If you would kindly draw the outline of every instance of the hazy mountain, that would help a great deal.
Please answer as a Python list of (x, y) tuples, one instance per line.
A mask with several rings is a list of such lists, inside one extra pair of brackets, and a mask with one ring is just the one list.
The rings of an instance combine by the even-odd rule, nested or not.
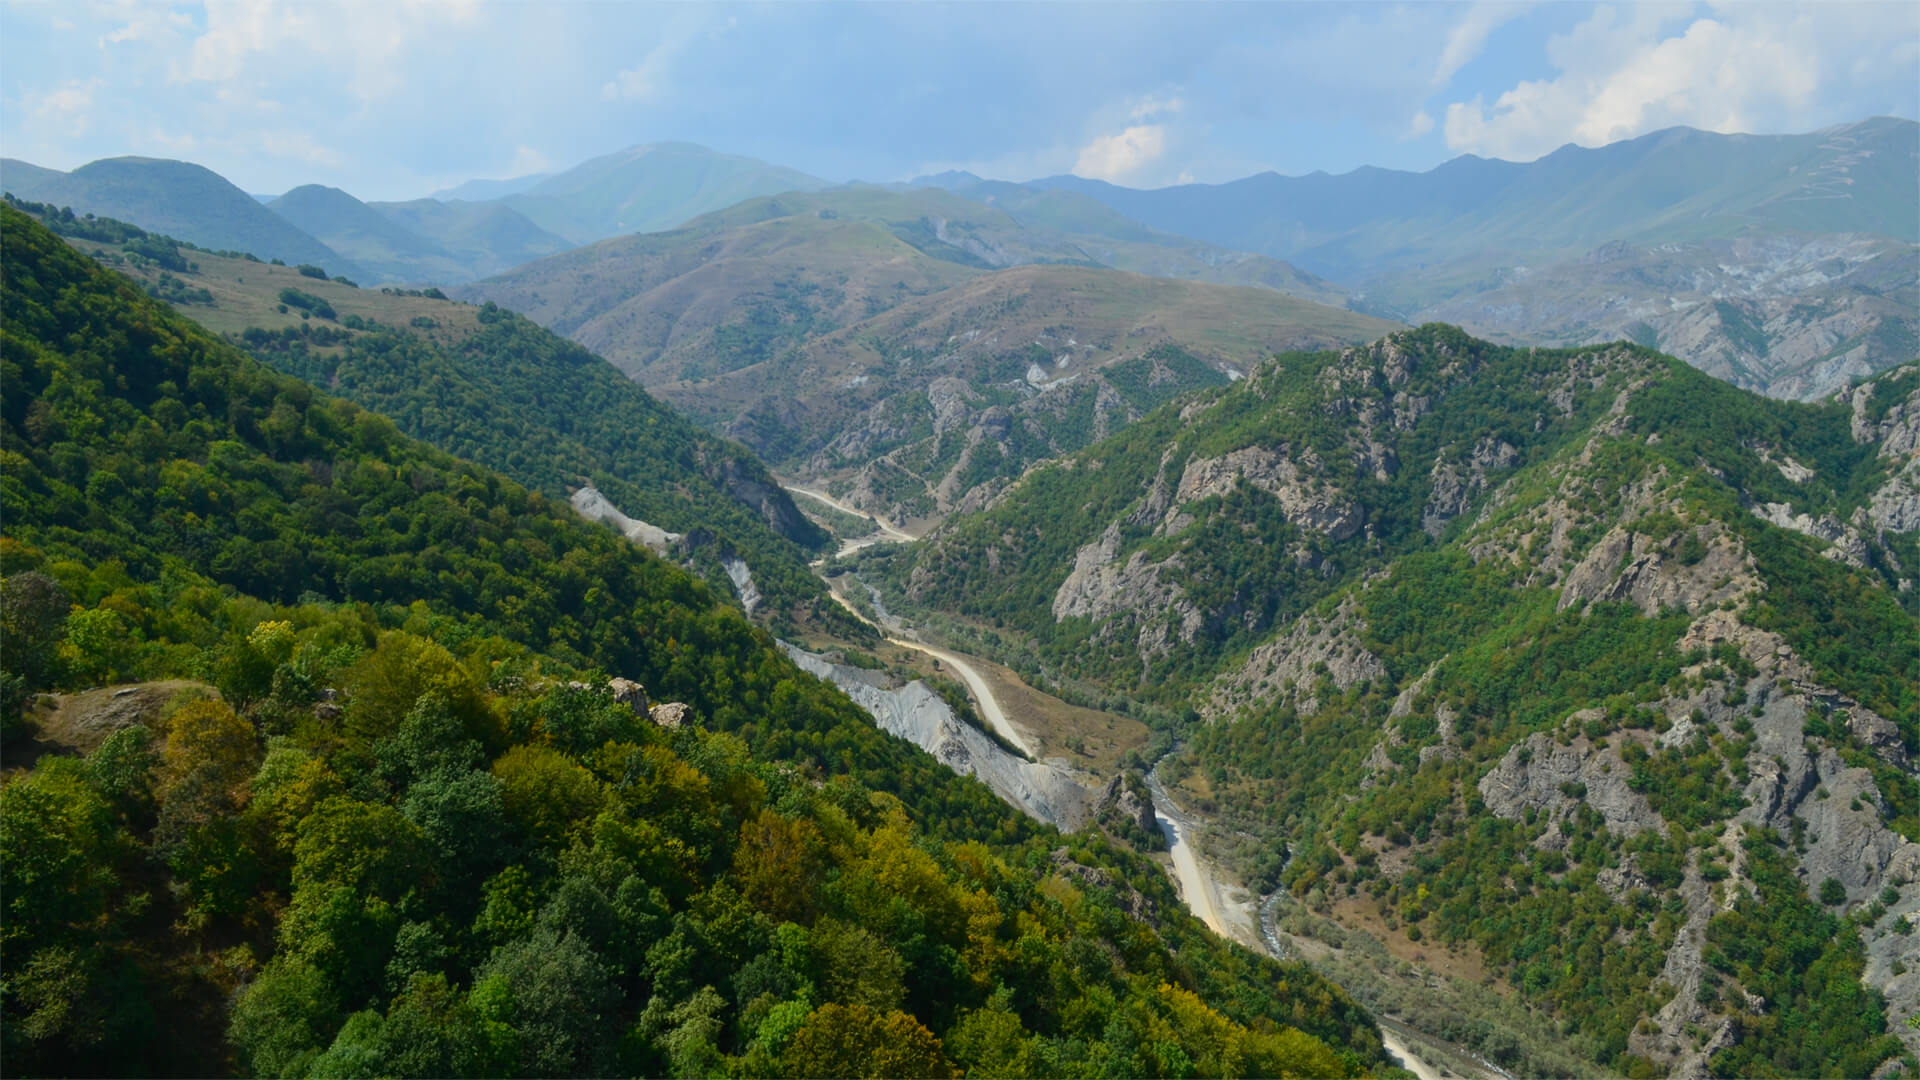
[(507, 206), (496, 203), (444, 203), (429, 199), (403, 203), (365, 204), (340, 189), (309, 185), (295, 189), (269, 205), (271, 209), (368, 269), (375, 280), (447, 285), (467, 282), (574, 246), (543, 230)]
[(534, 173), (523, 176), (507, 179), (481, 179), (469, 180), (450, 188), (432, 192), (427, 198), (438, 201), (482, 201), (498, 199), (524, 192), (552, 176), (552, 173)]
[[(1594, 149), (1569, 146), (1526, 165), (1465, 156), (1421, 174), (1366, 168), (1342, 175), (1256, 176), (1226, 184), (1137, 191), (1070, 177), (1036, 181), (1029, 189), (1077, 191), (1151, 227), (1290, 260), (1351, 290), (1355, 306), (1399, 320), (1450, 320), (1505, 340), (1542, 344), (1580, 343), (1624, 336), (1654, 344), (1751, 388), (1778, 395), (1817, 397), (1848, 379), (1910, 358), (1911, 308), (1894, 273), (1863, 292), (1831, 279), (1853, 273), (1809, 266), (1803, 274), (1779, 271), (1835, 246), (1893, 240), (1888, 267), (1901, 265), (1920, 233), (1920, 124), (1879, 118), (1801, 136), (1722, 135), (1677, 128)], [(1620, 272), (1617, 246), (1624, 244), (1662, 266), (1651, 278), (1688, 278), (1676, 288)], [(1703, 304), (1731, 303), (1739, 312), (1702, 319)], [(1880, 302), (1872, 292), (1886, 283), (1897, 291)]]
[(1729, 237), (1749, 230), (1870, 233), (1908, 241), (1920, 240), (1920, 200), (1915, 200), (1920, 124), (1889, 117), (1803, 135), (1722, 135), (1678, 127), (1598, 148), (1567, 147), (1525, 165), (1465, 155), (1422, 174), (1363, 167), (1348, 174), (1287, 177), (1267, 173), (1228, 183), (1138, 191), (1070, 176), (1035, 182), (1034, 186), (1082, 191), (1147, 226), (1296, 262), (1311, 271), (1345, 283), (1455, 260), (1476, 252), (1580, 252), (1610, 241), (1673, 242)]
[(373, 281), (447, 283), (471, 279), (460, 260), (439, 243), (399, 224), (340, 189), (307, 184), (293, 189), (267, 205), (272, 211), (362, 266)]
[[(1247, 369), (1275, 349), (1343, 345), (1385, 332), (1392, 323), (1280, 293), (1144, 277), (1099, 267), (1085, 238), (1047, 228), (1028, 228), (1007, 211), (951, 192), (860, 187), (749, 200), (670, 232), (621, 238), (543, 260), (458, 291), (464, 297), (496, 301), (590, 347), (694, 417), (747, 443), (766, 459), (810, 477), (853, 485), (857, 504), (889, 516), (926, 517), (985, 498), (1029, 462), (1082, 446), (1151, 408), (1149, 402)], [(1138, 376), (1138, 391), (1120, 392), (1095, 370), (1129, 364), (1118, 380)], [(1148, 237), (1133, 246), (1178, 255), (1197, 246), (1177, 239), (1164, 248)]]
[(354, 261), (318, 240), (210, 170), (188, 162), (131, 157), (98, 160), (65, 174), (9, 163), (3, 170), (8, 185), (17, 171), (28, 177), (15, 194), (22, 198), (117, 219), (214, 250), (245, 252), (266, 259), (278, 258), (290, 264), (315, 264), (333, 274), (366, 275)]
[(45, 201), (41, 193), (54, 190), (67, 174), (13, 158), (0, 158), (0, 189), (24, 200), (40, 202)]
[(1348, 290), (1277, 259), (1216, 246), (1147, 227), (1124, 216), (1087, 194), (1064, 190), (1040, 190), (1012, 183), (981, 181), (962, 183), (957, 179), (945, 189), (1004, 211), (1030, 231), (1059, 233), (1099, 265), (1155, 276), (1272, 288), (1321, 303), (1345, 306)]
[(367, 204), (391, 221), (439, 243), (459, 259), (466, 276), (454, 282), (484, 277), (576, 246), (544, 230), (510, 207), (496, 202), (446, 202), (424, 199), (407, 202)]
[(1920, 625), (1911, 604), (1920, 556), (1920, 368), (1910, 365), (1819, 406), (1766, 400), (1631, 344), (1562, 351), (1497, 347), (1433, 325), (1342, 353), (1284, 354), (1238, 384), (1159, 411), (1085, 451), (1031, 470), (987, 509), (950, 518), (923, 543), (858, 559), (888, 606), (1079, 700), (1123, 703), (1184, 746), (1158, 770), (1176, 801), (1213, 822), (1205, 846), (1272, 900), (1270, 927), (1291, 950), (1330, 957), (1387, 1008), (1456, 1037), (1518, 1075), (1590, 1070), (1863, 1075), (1920, 1044), (1920, 1033), (1892, 1020), (1920, 1012), (1920, 981), (1907, 976), (1920, 898), (1920, 791), (1910, 771), (1920, 749)]
[(700, 215), (756, 197), (790, 191), (812, 191), (830, 186), (828, 181), (751, 158), (721, 153), (689, 143), (662, 143), (637, 146), (587, 161), (563, 172), (542, 179), (532, 187), (503, 197), (503, 201), (543, 228), (581, 245), (620, 235), (673, 228)]
[(1445, 321), (1505, 342), (1574, 345), (1626, 339), (1660, 349), (1733, 384), (1774, 396), (1810, 400), (1827, 395), (1853, 381), (1916, 356), (1920, 341), (1920, 246), (1863, 234), (1781, 234), (1643, 247), (1616, 242), (1579, 258), (1537, 267), (1519, 266), (1503, 271), (1497, 284), (1418, 310), (1416, 321)]

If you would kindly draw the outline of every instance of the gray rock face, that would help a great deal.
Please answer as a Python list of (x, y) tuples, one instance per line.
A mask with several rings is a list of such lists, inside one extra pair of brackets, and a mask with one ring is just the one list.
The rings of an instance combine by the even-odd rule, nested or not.
[(1335, 540), (1346, 540), (1358, 531), (1362, 519), (1358, 507), (1340, 493), (1312, 478), (1319, 471), (1310, 451), (1302, 455), (1299, 463), (1283, 448), (1278, 451), (1256, 446), (1233, 451), (1221, 457), (1189, 461), (1177, 486), (1174, 501), (1176, 507), (1230, 491), (1240, 479), (1278, 499), (1289, 522), (1301, 528), (1323, 533)]
[(652, 707), (644, 688), (640, 683), (620, 677), (615, 677), (609, 681), (608, 688), (612, 693), (615, 701), (628, 707), (635, 715), (645, 717), (650, 715)]
[(780, 646), (802, 669), (838, 687), (870, 714), (881, 729), (912, 742), (958, 773), (976, 776), (1002, 799), (1028, 815), (1066, 831), (1079, 830), (1091, 817), (1094, 799), (1084, 775), (1052, 763), (1032, 763), (1004, 750), (984, 733), (960, 720), (942, 698), (923, 681), (916, 680), (894, 687), (883, 674), (837, 663), (783, 641)]
[(1093, 816), (1103, 818), (1110, 812), (1137, 825), (1146, 835), (1159, 836), (1159, 829), (1150, 798), (1142, 799), (1138, 793), (1125, 782), (1125, 776), (1115, 775), (1103, 790), (1096, 801)]
[(1367, 624), (1358, 616), (1358, 605), (1350, 598), (1324, 623), (1308, 617), (1297, 621), (1286, 635), (1255, 648), (1241, 668), (1217, 679), (1202, 712), (1210, 716), (1223, 716), (1251, 701), (1271, 701), (1286, 694), (1301, 713), (1310, 714), (1320, 707), (1313, 688), (1323, 674), (1342, 693), (1363, 681), (1386, 678), (1387, 670), (1381, 660), (1360, 643)]
[(1750, 591), (1759, 583), (1750, 558), (1739, 540), (1716, 527), (1696, 527), (1694, 539), (1703, 545), (1704, 555), (1690, 564), (1673, 552), (1674, 543), (1661, 544), (1650, 537), (1616, 525), (1592, 547), (1586, 556), (1567, 573), (1558, 606), (1562, 610), (1592, 601), (1634, 603), (1643, 613), (1652, 615), (1670, 607), (1694, 613)]
[[(1474, 497), (1489, 485), (1488, 472), (1509, 470), (1519, 462), (1518, 451), (1508, 443), (1485, 436), (1462, 462), (1437, 459), (1431, 472), (1432, 492), (1422, 514), (1422, 528), (1431, 536), (1438, 537), (1450, 521), (1465, 511)], [(1396, 413), (1395, 426), (1400, 426)]]
[(1482, 778), (1477, 787), (1490, 812), (1502, 818), (1520, 818), (1529, 807), (1557, 817), (1583, 800), (1603, 817), (1609, 831), (1630, 836), (1648, 828), (1664, 828), (1664, 822), (1643, 796), (1627, 786), (1631, 771), (1613, 745), (1597, 749), (1583, 734), (1564, 746), (1545, 733), (1537, 733), (1508, 750), (1498, 765)]
[(643, 545), (663, 556), (668, 554), (673, 544), (683, 538), (683, 534), (670, 532), (646, 522), (627, 516), (608, 500), (595, 488), (590, 485), (574, 491), (568, 501), (582, 518), (612, 525), (632, 542)]
[(684, 703), (673, 702), (653, 705), (649, 715), (652, 722), (659, 726), (672, 729), (692, 722), (692, 709)]

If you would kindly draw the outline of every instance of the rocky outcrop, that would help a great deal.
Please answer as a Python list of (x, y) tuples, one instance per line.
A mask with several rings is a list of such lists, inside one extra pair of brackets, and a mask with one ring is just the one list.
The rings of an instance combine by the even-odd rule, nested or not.
[(1562, 744), (1546, 733), (1536, 733), (1508, 750), (1496, 767), (1483, 776), (1477, 787), (1489, 811), (1502, 818), (1519, 818), (1529, 809), (1543, 812), (1556, 819), (1583, 801), (1602, 816), (1609, 831), (1629, 836), (1649, 828), (1663, 828), (1665, 824), (1643, 796), (1629, 787), (1630, 770), (1613, 744), (1597, 748), (1584, 734)]
[[(1519, 461), (1518, 450), (1508, 443), (1488, 436), (1481, 439), (1462, 461), (1436, 460), (1431, 473), (1432, 491), (1422, 513), (1422, 530), (1437, 538), (1450, 521), (1465, 511), (1476, 496), (1489, 485), (1489, 472), (1511, 470)], [(1396, 405), (1395, 428), (1400, 424), (1399, 411)]]
[(663, 556), (669, 554), (673, 544), (682, 539), (684, 534), (670, 532), (646, 522), (629, 517), (621, 511), (593, 486), (589, 485), (576, 490), (570, 495), (569, 503), (582, 518), (611, 525), (631, 541), (646, 547)]
[(754, 582), (751, 571), (747, 564), (737, 556), (731, 555), (722, 558), (722, 565), (734, 587), (746, 614), (752, 615), (762, 599), (762, 595)]
[(872, 716), (879, 728), (915, 744), (957, 773), (976, 776), (1006, 802), (1033, 817), (1068, 832), (1081, 828), (1090, 818), (1094, 800), (1083, 775), (1052, 763), (1032, 763), (1006, 750), (980, 730), (961, 721), (943, 699), (924, 682), (918, 679), (899, 685), (883, 673), (832, 662), (827, 658), (782, 641), (781, 648), (804, 670), (837, 686)]
[(616, 702), (627, 706), (636, 716), (650, 717), (652, 706), (644, 687), (640, 683), (621, 677), (615, 677), (609, 681), (608, 688)]
[[(1320, 464), (1310, 451), (1301, 454), (1298, 464), (1285, 448), (1278, 451), (1256, 446), (1238, 449), (1218, 458), (1189, 460), (1177, 486), (1168, 520), (1184, 505), (1230, 491), (1240, 480), (1277, 498), (1288, 520), (1298, 527), (1324, 534), (1335, 540), (1345, 540), (1359, 531), (1363, 518), (1357, 506), (1318, 478)], [(1177, 532), (1170, 524), (1166, 531)]]
[(784, 538), (804, 545), (815, 541), (819, 531), (794, 504), (790, 495), (762, 471), (748, 468), (735, 458), (727, 457), (720, 462), (717, 469), (709, 469), (720, 487), (734, 500), (759, 514), (772, 530)]
[(650, 721), (662, 728), (676, 729), (692, 722), (692, 709), (684, 703), (672, 702), (652, 706), (649, 715)]
[(1751, 556), (1738, 539), (1716, 525), (1697, 526), (1662, 541), (1619, 525), (1608, 531), (1566, 575), (1558, 604), (1560, 611), (1589, 602), (1631, 602), (1645, 614), (1652, 615), (1671, 608), (1695, 613), (1760, 587)]
[(1342, 693), (1363, 681), (1386, 678), (1387, 671), (1382, 661), (1360, 642), (1367, 625), (1358, 615), (1358, 603), (1350, 597), (1325, 621), (1308, 616), (1297, 621), (1286, 635), (1255, 648), (1241, 667), (1217, 679), (1202, 711), (1211, 718), (1226, 715), (1252, 702), (1288, 701), (1304, 715), (1318, 711), (1317, 683), (1323, 677)]

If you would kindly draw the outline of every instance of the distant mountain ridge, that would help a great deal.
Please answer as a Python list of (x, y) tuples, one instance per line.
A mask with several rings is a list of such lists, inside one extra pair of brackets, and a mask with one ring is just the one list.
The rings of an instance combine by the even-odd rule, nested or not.
[(671, 229), (696, 217), (753, 198), (790, 191), (813, 191), (832, 186), (830, 181), (752, 158), (717, 152), (692, 143), (668, 142), (640, 145), (590, 160), (563, 172), (548, 176), (529, 188), (503, 196), (502, 201), (547, 230), (582, 245), (615, 236)]
[(619, 238), (549, 258), (455, 291), (460, 298), (498, 302), (598, 352), (677, 407), (797, 475), (828, 483), (860, 508), (898, 520), (927, 520), (982, 502), (1031, 462), (1082, 447), (1180, 392), (1232, 379), (1278, 349), (1335, 347), (1385, 333), (1394, 323), (1280, 291), (1144, 276), (1119, 269), (1155, 258), (1184, 262), (1184, 274), (1238, 280), (1246, 265), (1319, 294), (1333, 289), (1274, 260), (1230, 253), (1142, 228), (1071, 194), (1004, 192), (1015, 212), (939, 188), (848, 187), (751, 199), (668, 232)]
[(1367, 167), (1337, 176), (1321, 173), (1292, 178), (1269, 172), (1220, 185), (1191, 185), (1144, 191), (1069, 176), (1033, 181), (1029, 186), (1080, 191), (1153, 228), (1284, 258), (1337, 280), (1352, 281), (1452, 260), (1462, 247), (1520, 251), (1582, 250), (1612, 240), (1698, 240), (1758, 229), (1878, 234), (1910, 242), (1920, 240), (1920, 204), (1915, 199), (1920, 123), (1894, 118), (1878, 118), (1803, 135), (1723, 135), (1677, 127), (1593, 149), (1570, 145), (1524, 165), (1466, 155), (1421, 174)]
[(333, 274), (367, 277), (363, 267), (304, 231), (216, 173), (193, 163), (137, 157), (123, 157), (95, 161), (66, 174), (11, 160), (0, 162), (0, 186), (21, 198), (122, 220), (214, 250), (238, 251), (293, 264), (315, 264)]

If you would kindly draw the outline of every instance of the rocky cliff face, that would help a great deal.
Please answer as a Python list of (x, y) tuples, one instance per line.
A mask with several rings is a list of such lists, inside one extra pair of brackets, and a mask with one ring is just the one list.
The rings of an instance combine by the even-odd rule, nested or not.
[(1006, 802), (1033, 817), (1068, 832), (1079, 829), (1091, 818), (1095, 801), (1089, 778), (1055, 764), (1028, 762), (1005, 750), (979, 730), (961, 721), (943, 699), (920, 679), (898, 685), (882, 674), (832, 661), (782, 641), (782, 648), (802, 669), (836, 685), (874, 717), (877, 726), (920, 747), (958, 773), (976, 776)]

